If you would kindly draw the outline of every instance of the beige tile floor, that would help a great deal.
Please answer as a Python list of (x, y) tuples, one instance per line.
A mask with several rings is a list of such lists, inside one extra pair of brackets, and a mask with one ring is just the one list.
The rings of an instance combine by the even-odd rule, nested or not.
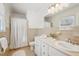
[(30, 47), (22, 47), (24, 48), (20, 48), (7, 51), (4, 55), (5, 56), (11, 56), (16, 52), (20, 50), (22, 51), (23, 49), (25, 52), (26, 56), (34, 56), (34, 52), (30, 50)]

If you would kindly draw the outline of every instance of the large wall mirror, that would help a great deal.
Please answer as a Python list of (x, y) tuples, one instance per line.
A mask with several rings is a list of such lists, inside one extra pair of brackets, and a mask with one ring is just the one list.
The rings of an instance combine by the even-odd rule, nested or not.
[(76, 21), (75, 16), (68, 16), (64, 18), (59, 21), (59, 29), (62, 30), (70, 30), (74, 25), (75, 27), (75, 23)]

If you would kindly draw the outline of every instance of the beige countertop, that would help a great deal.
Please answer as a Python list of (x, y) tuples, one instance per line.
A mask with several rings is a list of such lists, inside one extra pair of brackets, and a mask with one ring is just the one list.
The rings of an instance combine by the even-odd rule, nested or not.
[(53, 45), (53, 47), (57, 49), (66, 54), (70, 56), (79, 56), (79, 52), (68, 51), (57, 47), (58, 46)]
[(65, 53), (69, 54), (71, 56), (79, 56), (79, 52), (75, 52), (65, 51)]
[[(47, 44), (48, 44), (52, 47), (65, 54), (69, 56), (79, 56), (79, 52), (68, 51), (60, 48), (54, 44), (59, 40), (57, 40), (53, 41), (50, 37), (50, 41), (48, 38), (47, 40)], [(51, 44), (48, 43), (49, 40)]]

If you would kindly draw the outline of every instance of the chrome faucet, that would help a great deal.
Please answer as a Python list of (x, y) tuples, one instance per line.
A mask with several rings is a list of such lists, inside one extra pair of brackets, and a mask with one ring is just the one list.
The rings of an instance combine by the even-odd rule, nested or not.
[(74, 42), (70, 39), (68, 39), (68, 42), (74, 45), (79, 45), (78, 43)]

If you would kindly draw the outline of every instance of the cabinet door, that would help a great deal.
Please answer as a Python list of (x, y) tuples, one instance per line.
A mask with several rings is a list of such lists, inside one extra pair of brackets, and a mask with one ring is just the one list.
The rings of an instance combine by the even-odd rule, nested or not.
[(55, 49), (56, 48), (49, 47), (49, 53), (48, 51), (49, 56), (67, 56), (65, 54)]
[(42, 48), (41, 53), (42, 56), (48, 56), (48, 45), (44, 43), (42, 43), (41, 48)]
[(41, 50), (40, 52), (41, 48), (40, 50), (40, 45), (35, 45), (35, 54), (38, 56), (42, 55), (41, 54)]
[(38, 56), (42, 55), (41, 54), (41, 44), (40, 40), (37, 40), (36, 38), (35, 43), (35, 54)]

